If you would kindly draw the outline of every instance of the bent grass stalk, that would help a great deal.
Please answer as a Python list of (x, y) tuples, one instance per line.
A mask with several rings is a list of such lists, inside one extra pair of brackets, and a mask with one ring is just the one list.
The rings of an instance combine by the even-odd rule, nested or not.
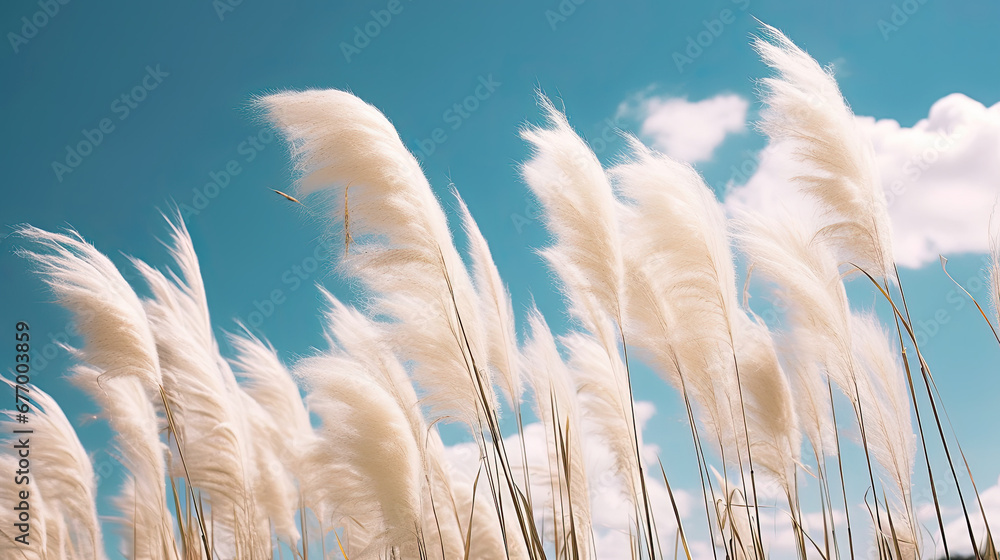
[(629, 413), (633, 428), (632, 430), (637, 463), (638, 475), (642, 491), (644, 519), (648, 541), (647, 545), (650, 559), (654, 560), (654, 542), (655, 536), (651, 510), (644, 472), (643, 463), (638, 438), (638, 428), (636, 424), (633, 400), (633, 395), (626, 342), (624, 333), (621, 310), (619, 306), (617, 320), (617, 324), (623, 351), (627, 385), (629, 398), (628, 399)]
[(941, 254), (940, 259), (941, 267), (946, 276), (971, 299), (986, 322), (998, 343), (1000, 343), (1000, 335), (977, 300), (965, 287), (952, 277), (952, 276), (947, 270), (947, 259)]
[[(185, 473), (186, 481), (192, 480), (187, 464), (184, 458), (183, 445), (179, 438), (179, 434), (176, 427), (168, 398), (163, 387), (158, 385), (159, 393), (165, 412), (170, 432), (177, 443), (177, 447), (180, 460)], [(214, 555), (214, 550), (208, 541), (206, 525), (204, 519), (204, 512), (202, 508), (194, 505), (202, 542), (205, 554), (211, 559)], [(195, 497), (194, 490), (189, 484), (185, 484), (189, 490), (191, 499), (195, 505), (201, 502)]]

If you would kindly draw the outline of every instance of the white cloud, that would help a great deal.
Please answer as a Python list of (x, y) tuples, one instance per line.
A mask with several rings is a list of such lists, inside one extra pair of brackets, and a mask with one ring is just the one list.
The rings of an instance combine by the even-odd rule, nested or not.
[[(914, 268), (936, 261), (939, 254), (951, 255), (968, 252), (985, 252), (988, 248), (990, 215), (1000, 193), (1000, 102), (990, 108), (962, 94), (952, 94), (939, 100), (931, 107), (928, 117), (907, 128), (893, 120), (858, 117), (859, 127), (872, 140), (894, 227), (894, 247), (896, 262), (902, 266)], [(796, 211), (811, 211), (811, 204), (800, 196), (790, 181), (798, 165), (780, 144), (766, 148), (757, 159), (735, 166), (733, 188), (725, 199), (729, 207), (749, 207), (762, 210), (782, 205)], [(743, 174), (752, 175), (745, 185), (738, 185)]]
[(654, 147), (671, 157), (692, 163), (711, 159), (715, 150), (724, 140), (727, 134), (745, 132), (749, 102), (735, 94), (721, 94), (708, 99), (692, 102), (684, 98), (659, 97), (644, 92), (621, 104), (617, 116), (636, 119), (641, 122), (640, 134), (651, 141)]

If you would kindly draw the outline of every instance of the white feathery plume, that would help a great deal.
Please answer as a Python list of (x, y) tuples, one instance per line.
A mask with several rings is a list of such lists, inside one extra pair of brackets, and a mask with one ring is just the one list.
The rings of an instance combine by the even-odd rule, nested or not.
[(383, 327), (356, 309), (345, 304), (320, 286), (320, 292), (325, 298), (329, 307), (325, 314), (326, 325), (325, 336), (330, 347), (327, 358), (342, 360), (356, 370), (360, 368), (370, 378), (390, 394), (407, 417), (414, 439), (422, 450), (430, 432), (437, 432), (429, 427), (423, 415), (422, 407), (416, 390), (411, 383), (404, 366), (396, 355)]
[(714, 194), (691, 166), (651, 151), (634, 138), (628, 139), (632, 157), (609, 172), (629, 202), (622, 210), (622, 216), (627, 274), (629, 341), (650, 356), (663, 377), (694, 403), (704, 425), (720, 445), (733, 441), (742, 430), (732, 416), (732, 403), (739, 401), (733, 366), (732, 323), (738, 309), (734, 265), (726, 231), (725, 215)]
[(154, 339), (146, 320), (140, 300), (111, 261), (73, 231), (68, 234), (50, 233), (31, 226), (26, 226), (17, 231), (20, 235), (43, 247), (45, 252), (22, 251), (21, 254), (37, 265), (44, 281), (53, 291), (59, 302), (73, 313), (78, 331), (85, 340), (81, 358), (101, 371), (106, 377), (137, 376), (148, 387), (155, 388), (161, 384), (161, 376), (158, 364)]
[(468, 252), (471, 257), (475, 283), (479, 298), (481, 315), (488, 345), (489, 364), (500, 374), (501, 388), (505, 393), (512, 407), (519, 406), (523, 389), (523, 381), (517, 358), (517, 344), (514, 317), (510, 295), (498, 272), (488, 245), (472, 215), (456, 189), (451, 190), (458, 203), (464, 231), (468, 239)]
[(166, 500), (167, 488), (166, 446), (159, 437), (164, 424), (153, 403), (159, 401), (136, 379), (127, 377), (105, 378), (99, 369), (84, 365), (78, 365), (72, 369), (72, 381), (95, 399), (102, 411), (101, 415), (108, 423), (115, 435), (115, 444), (123, 465), (128, 469), (128, 475), (121, 491), (114, 501), (123, 521), (121, 550), (133, 558), (150, 560), (164, 558), (166, 550), (175, 551), (173, 518)]
[(850, 336), (849, 305), (835, 258), (829, 248), (804, 220), (788, 213), (767, 216), (757, 213), (743, 213), (737, 219), (734, 228), (739, 244), (751, 259), (753, 269), (777, 287), (776, 294), (786, 310), (786, 319), (790, 332), (786, 338), (787, 360), (792, 368), (798, 387), (807, 393), (808, 398), (799, 398), (800, 411), (807, 422), (805, 428), (815, 449), (822, 455), (834, 455), (836, 451), (832, 435), (829, 391), (825, 388), (819, 367), (820, 365), (847, 395), (854, 395), (854, 374), (850, 356)]
[(74, 353), (78, 361), (90, 365), (76, 368), (73, 380), (82, 385), (100, 404), (111, 426), (117, 434), (117, 443), (136, 486), (135, 502), (119, 503), (129, 529), (126, 533), (129, 542), (135, 534), (136, 558), (161, 558), (166, 550), (174, 550), (172, 520), (166, 501), (164, 446), (160, 440), (157, 414), (150, 397), (163, 385), (154, 338), (140, 300), (111, 261), (74, 233), (69, 235), (46, 232), (29, 226), (21, 229), (20, 234), (44, 247), (45, 252), (21, 252), (38, 265), (44, 281), (51, 287), (59, 302), (73, 313), (77, 332), (82, 334), (86, 345)]
[(407, 353), (403, 358), (414, 361), (414, 378), (428, 392), (427, 402), (438, 417), (453, 416), (467, 423), (476, 435), (487, 409), (496, 410), (496, 397), (487, 367), (488, 353), (480, 322), (476, 295), (470, 277), (453, 243), (444, 213), (414, 157), (409, 153), (390, 122), (378, 110), (349, 93), (332, 90), (277, 93), (260, 99), (260, 104), (288, 139), (299, 176), (298, 192), (303, 195), (329, 188), (337, 205), (334, 219), (344, 224), (345, 240), (354, 239), (342, 264), (350, 274), (361, 279), (368, 290), (376, 296), (373, 313), (394, 318), (391, 335)]
[(396, 549), (397, 558), (417, 558), (418, 531), (421, 526), (421, 457), (407, 415), (388, 391), (350, 360), (339, 360), (325, 355), (301, 361), (296, 367), (296, 375), (306, 380), (311, 390), (307, 400), (310, 409), (322, 419), (322, 426), (316, 430), (317, 439), (305, 455), (306, 486), (315, 493), (314, 498), (326, 506), (327, 514), (335, 526), (357, 526), (363, 529), (365, 541), (351, 558), (386, 558), (389, 549)]
[[(543, 95), (539, 94), (539, 102), (547, 120), (547, 127), (528, 127), (522, 130), (521, 136), (533, 146), (533, 157), (521, 166), (522, 176), (543, 206), (546, 226), (554, 238), (554, 244), (539, 252), (559, 277), (571, 314), (606, 345), (605, 351), (612, 366), (628, 366), (619, 360), (619, 340), (624, 347), (624, 289), (625, 267), (619, 221), (619, 204), (603, 168), (593, 151), (571, 128), (565, 116)], [(650, 550), (654, 547), (653, 522), (647, 494), (643, 492), (645, 546)], [(619, 337), (600, 336), (598, 332), (610, 318), (618, 330)], [(626, 400), (630, 417), (635, 418), (631, 396)], [(619, 375), (629, 383), (629, 373), (627, 369)], [(641, 477), (643, 467), (640, 461), (639, 466)]]
[[(743, 405), (746, 415), (751, 448), (755, 466), (762, 469), (780, 484), (794, 513), (797, 507), (796, 469), (800, 461), (801, 447), (801, 432), (789, 381), (780, 365), (770, 332), (763, 324), (740, 313), (735, 324), (736, 352), (742, 388)], [(733, 415), (737, 417), (742, 411), (734, 410)]]
[[(297, 525), (299, 509), (305, 507), (291, 470), (301, 465), (301, 450), (282, 440), (290, 438), (288, 428), (270, 414), (262, 405), (241, 388), (236, 394), (246, 421), (246, 434), (252, 447), (251, 460), (252, 460), (254, 508), (260, 516), (268, 520), (276, 537), (292, 544), (298, 542), (300, 537)], [(305, 439), (296, 434), (295, 439)]]
[(843, 331), (849, 312), (848, 301), (836, 260), (826, 243), (805, 220), (788, 212), (780, 212), (773, 216), (746, 212), (738, 215), (733, 228), (741, 249), (750, 256), (754, 272), (762, 275), (777, 287), (776, 295), (784, 302), (791, 322), (798, 325), (813, 325), (812, 330), (825, 339), (830, 340)]
[(291, 462), (300, 448), (300, 443), (310, 436), (312, 428), (310, 419), (298, 387), (291, 374), (279, 358), (274, 348), (267, 342), (246, 331), (241, 334), (230, 334), (228, 339), (236, 354), (231, 361), (241, 376), (240, 387), (276, 422), (282, 426), (285, 433), (280, 440), (273, 442), (275, 449), (288, 457)]
[(300, 457), (312, 434), (311, 422), (296, 384), (271, 345), (247, 332), (243, 335), (231, 334), (228, 340), (237, 353), (231, 362), (243, 378), (239, 395), (245, 404), (244, 415), (249, 422), (259, 476), (256, 482), (256, 490), (265, 512), (279, 534), (293, 542), (299, 537), (296, 527), (296, 510), (311, 505), (303, 502), (308, 493), (297, 489), (294, 481), (302, 478)]
[(819, 362), (799, 354), (799, 346), (809, 342), (797, 340), (795, 336), (785, 333), (778, 342), (781, 358), (785, 365), (784, 369), (788, 374), (795, 400), (796, 411), (801, 427), (809, 441), (819, 462), (826, 456), (833, 456), (837, 454), (835, 427), (832, 420), (829, 391)]
[(255, 490), (257, 473), (249, 421), (243, 413), (244, 405), (234, 374), (219, 352), (210, 321), (201, 274), (191, 239), (182, 223), (170, 224), (172, 230), (170, 251), (180, 270), (180, 275), (170, 272), (170, 277), (134, 258), (133, 263), (149, 286), (154, 297), (144, 303), (154, 332), (167, 395), (178, 431), (177, 437), (186, 463), (185, 475), (191, 474), (188, 483), (206, 493), (216, 528), (216, 541), (219, 547), (237, 547), (246, 553), (259, 555), (270, 549), (271, 535), (264, 511), (258, 510)]
[[(436, 558), (444, 546), (446, 558), (464, 554), (465, 533), (462, 526), (467, 524), (467, 513), (456, 507), (455, 491), (444, 454), (444, 446), (436, 429), (429, 426), (424, 418), (418, 397), (402, 365), (385, 339), (385, 332), (374, 322), (355, 309), (344, 304), (331, 294), (320, 288), (330, 307), (326, 314), (327, 336), (331, 351), (322, 357), (326, 368), (338, 368), (361, 371), (391, 396), (407, 419), (411, 435), (419, 450), (422, 479), (423, 536), (430, 556)], [(474, 527), (474, 537), (495, 532), (498, 539), (500, 527), (494, 513), (493, 524)], [(493, 509), (491, 504), (480, 502), (476, 509)]]
[(179, 275), (172, 270), (167, 271), (175, 289), (188, 297), (177, 297), (176, 304), (182, 306), (184, 312), (179, 318), (187, 319), (187, 326), (194, 331), (194, 335), (198, 340), (207, 341), (211, 340), (214, 346), (214, 337), (208, 305), (207, 297), (202, 279), (198, 257), (185, 223), (178, 212), (173, 218), (163, 215), (170, 232), (170, 241), (167, 245), (170, 255), (178, 267)]
[[(859, 313), (852, 316), (855, 355), (862, 369), (858, 376), (858, 389), (865, 428), (866, 442), (872, 456), (886, 473), (891, 496), (895, 498), (893, 522), (898, 540), (919, 550), (916, 531), (918, 527), (911, 500), (911, 480), (916, 451), (916, 443), (910, 415), (910, 403), (903, 366), (897, 358), (899, 353), (876, 317), (869, 313)], [(890, 542), (893, 540), (886, 523), (882, 528)]]
[(637, 453), (635, 447), (636, 440), (642, 444), (642, 433), (637, 433), (627, 404), (629, 397), (627, 382), (619, 376), (624, 367), (616, 367), (610, 363), (604, 345), (591, 336), (580, 333), (574, 333), (560, 338), (570, 355), (569, 367), (574, 378), (586, 423), (592, 425), (614, 455), (615, 471), (623, 483), (624, 496), (634, 508), (642, 506)]
[(774, 216), (747, 213), (741, 215), (736, 223), (737, 236), (744, 251), (752, 258), (754, 269), (778, 287), (778, 297), (785, 302), (786, 317), (797, 345), (796, 349), (801, 359), (820, 362), (829, 376), (853, 402), (857, 401), (855, 386), (856, 366), (852, 358), (850, 309), (846, 293), (835, 258), (822, 238), (816, 235), (805, 221), (789, 214)]
[(429, 430), (422, 413), (420, 401), (403, 365), (393, 351), (393, 347), (381, 325), (376, 323), (356, 309), (345, 304), (320, 286), (320, 292), (329, 306), (325, 314), (325, 336), (331, 349), (325, 358), (345, 361), (345, 365), (354, 363), (353, 369), (361, 369), (372, 381), (377, 383), (393, 397), (399, 407), (406, 415), (413, 432), (412, 436), (416, 442), (424, 442)]
[[(61, 516), (68, 536), (66, 546), (75, 557), (100, 559), (105, 558), (102, 534), (96, 511), (96, 481), (91, 461), (71, 424), (53, 398), (35, 386), (29, 386), (25, 394), (32, 403), (31, 427), (32, 433), (23, 437), (28, 438), (30, 443), (31, 477), (41, 494), (48, 497), (46, 501), (53, 514)], [(13, 422), (13, 414), (8, 412), (12, 419), (4, 423), (8, 434), (25, 427)], [(19, 436), (15, 433), (11, 438), (11, 444), (17, 443)], [(38, 512), (31, 512), (34, 517)]]
[[(821, 367), (851, 402), (861, 427), (871, 449), (872, 413), (864, 413), (872, 405), (864, 402), (865, 375), (856, 359), (852, 341), (856, 336), (847, 297), (835, 258), (824, 240), (802, 219), (786, 213), (768, 217), (760, 214), (747, 214), (740, 215), (735, 228), (741, 245), (752, 261), (753, 268), (778, 287), (777, 295), (783, 302), (790, 331), (788, 338), (792, 348), (788, 358), (798, 380), (800, 409), (819, 464), (823, 455), (834, 455), (839, 452), (834, 426), (828, 416), (833, 407), (829, 389), (820, 378)], [(905, 516), (897, 516), (902, 524)]]
[(237, 354), (230, 360), (242, 377), (241, 387), (270, 415), (284, 426), (288, 433), (284, 439), (290, 446), (284, 451), (294, 453), (295, 446), (292, 442), (298, 437), (307, 435), (311, 430), (311, 423), (298, 387), (288, 370), (278, 357), (274, 348), (267, 342), (246, 331), (241, 334), (232, 334), (227, 338)]
[(46, 552), (50, 557), (63, 558), (71, 557), (72, 552), (69, 546), (70, 539), (65, 520), (62, 516), (55, 512), (53, 508), (49, 508), (46, 513), (48, 517), (46, 521), (47, 528), (46, 537)]
[[(598, 309), (616, 321), (621, 318), (622, 294), (624, 271), (615, 198), (601, 164), (589, 146), (573, 131), (564, 115), (556, 109), (548, 98), (539, 93), (539, 103), (547, 120), (547, 127), (528, 127), (522, 130), (521, 136), (533, 146), (533, 157), (521, 166), (521, 174), (543, 206), (546, 226), (555, 239), (554, 245), (540, 252), (559, 275), (570, 302), (592, 298)], [(586, 326), (603, 321), (601, 317), (579, 316)]]
[[(553, 529), (561, 534), (556, 540), (572, 551), (571, 557), (591, 558), (591, 531), (592, 527), (588, 483), (583, 452), (583, 433), (577, 396), (568, 370), (560, 355), (552, 334), (544, 318), (536, 308), (532, 308), (528, 316), (530, 336), (522, 351), (526, 367), (526, 376), (533, 390), (537, 415), (546, 431), (551, 499), (550, 507), (558, 518), (553, 519)], [(602, 349), (603, 361), (607, 362), (606, 350)], [(635, 457), (634, 449), (630, 446), (629, 451)]]
[[(390, 393), (407, 417), (422, 458), (423, 486), (422, 492), (423, 533), (428, 556), (437, 558), (443, 545), (445, 558), (464, 557), (465, 540), (469, 535), (469, 515), (473, 516), (469, 557), (488, 559), (524, 558), (527, 554), (522, 540), (508, 529), (508, 540), (505, 546), (497, 511), (491, 501), (485, 479), (481, 480), (474, 505), (472, 499), (472, 481), (455, 480), (455, 470), (446, 458), (444, 445), (436, 428), (427, 424), (417, 395), (403, 367), (379, 325), (353, 308), (347, 306), (321, 288), (330, 306), (326, 316), (328, 328), (326, 335), (331, 348), (339, 348), (341, 353), (332, 353), (338, 359), (349, 360), (349, 368), (361, 368), (386, 391)], [(516, 519), (506, 519), (507, 528), (515, 527)], [(508, 503), (504, 510), (506, 516), (512, 516), (512, 508)]]
[[(894, 359), (894, 351), (884, 332), (872, 316), (852, 316), (835, 259), (823, 242), (804, 221), (789, 215), (779, 217), (745, 214), (738, 221), (738, 236), (744, 248), (753, 260), (754, 268), (779, 287), (779, 295), (785, 302), (799, 360), (822, 364), (829, 376), (851, 401), (862, 429), (867, 449), (891, 476), (890, 487), (903, 509), (894, 518), (899, 527), (913, 527), (909, 494), (909, 484), (915, 446), (909, 416), (909, 403), (901, 367)], [(914, 541), (915, 537), (906, 536), (905, 541)]]
[[(754, 455), (764, 442), (778, 442), (770, 447), (786, 447), (790, 438), (780, 432), (768, 433), (763, 429), (775, 426), (766, 422), (753, 423), (754, 414), (746, 410), (744, 399), (749, 380), (744, 380), (739, 362), (751, 362), (768, 353), (757, 350), (739, 360), (740, 353), (747, 353), (744, 333), (748, 319), (738, 305), (734, 265), (722, 205), (694, 168), (646, 148), (634, 136), (628, 139), (632, 157), (609, 171), (626, 200), (622, 211), (628, 294), (628, 326), (630, 340), (650, 357), (662, 376), (680, 391), (692, 414), (697, 416), (727, 468), (739, 469), (745, 492), (757, 498)], [(795, 483), (788, 483), (789, 462), (773, 452), (763, 459), (779, 474), (792, 503)], [(775, 360), (763, 360), (750, 375), (767, 378), (770, 385), (779, 385), (783, 378)], [(776, 407), (793, 418), (785, 403)], [(769, 398), (780, 396), (761, 395), (762, 404)], [(764, 411), (776, 403), (758, 406)], [(693, 433), (699, 448), (703, 440)], [(749, 485), (744, 472), (749, 467)], [(742, 509), (745, 516), (750, 517), (749, 509)]]
[(879, 175), (871, 142), (863, 135), (832, 74), (775, 28), (765, 25), (761, 36), (752, 44), (764, 61), (777, 72), (776, 76), (762, 80), (762, 98), (767, 107), (762, 113), (760, 128), (774, 142), (788, 143), (797, 158), (807, 166), (807, 171), (794, 179), (804, 191), (818, 202), (826, 223), (822, 231), (837, 247), (841, 261), (850, 261), (877, 277), (894, 278), (891, 225), (885, 195)]

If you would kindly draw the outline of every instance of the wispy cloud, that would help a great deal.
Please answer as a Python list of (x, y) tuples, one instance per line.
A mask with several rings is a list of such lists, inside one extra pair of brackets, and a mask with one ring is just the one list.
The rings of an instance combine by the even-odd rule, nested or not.
[(643, 138), (649, 140), (656, 149), (674, 158), (691, 163), (710, 160), (718, 146), (722, 144), (728, 134), (746, 132), (749, 102), (736, 94), (721, 94), (699, 101), (690, 101), (684, 97), (653, 96), (648, 90), (635, 95), (620, 104), (617, 117), (631, 119), (641, 123), (640, 133)]

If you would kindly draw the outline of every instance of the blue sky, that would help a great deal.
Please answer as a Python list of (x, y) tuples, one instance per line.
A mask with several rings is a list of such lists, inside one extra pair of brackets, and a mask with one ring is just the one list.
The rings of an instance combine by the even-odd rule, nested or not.
[[(6, 1), (0, 9), (0, 28), (8, 41), (0, 49), (0, 102), (4, 110), (2, 234), (20, 222), (52, 230), (69, 225), (123, 266), (129, 254), (161, 267), (167, 263), (160, 212), (176, 202), (194, 209), (186, 219), (199, 252), (213, 317), (219, 329), (233, 330), (237, 318), (257, 325), (289, 361), (322, 344), (315, 281), (348, 298), (345, 284), (311, 259), (324, 228), (321, 219), (278, 197), (270, 189), (291, 190), (288, 153), (249, 105), (254, 96), (279, 90), (315, 87), (348, 89), (383, 110), (416, 153), (450, 216), (456, 215), (446, 187), (454, 181), (483, 230), (520, 314), (533, 297), (557, 332), (566, 329), (562, 302), (535, 251), (547, 240), (534, 203), (516, 168), (529, 154), (517, 130), (540, 117), (533, 94), (538, 87), (564, 104), (571, 123), (590, 140), (602, 161), (612, 162), (623, 146), (613, 127), (632, 130), (659, 147), (702, 145), (701, 153), (688, 154), (722, 198), (748, 181), (749, 195), (767, 187), (764, 176), (749, 176), (771, 164), (756, 155), (767, 142), (751, 128), (758, 109), (754, 82), (768, 73), (748, 44), (758, 18), (780, 28), (821, 63), (835, 65), (843, 92), (858, 115), (894, 120), (902, 130), (918, 126), (936, 102), (958, 92), (919, 133), (934, 135), (934, 122), (968, 125), (959, 150), (941, 152), (941, 169), (972, 170), (953, 182), (918, 158), (921, 172), (907, 173), (926, 138), (871, 120), (872, 138), (879, 143), (884, 175), (906, 179), (894, 212), (908, 235), (940, 231), (903, 257), (920, 266), (902, 269), (911, 311), (928, 336), (925, 351), (979, 484), (994, 485), (1000, 472), (994, 406), (999, 393), (998, 347), (972, 307), (960, 297), (929, 255), (944, 249), (955, 277), (976, 284), (988, 233), (982, 215), (998, 192), (996, 110), (990, 129), (975, 103), (990, 107), (999, 102), (1000, 6), (994, 2), (893, 1), (811, 2), (725, 1), (676, 3), (545, 0), (538, 2), (264, 2), (224, 0), (169, 4)], [(13, 251), (19, 242), (7, 237), (0, 244), (0, 314), (9, 333), (17, 320), (30, 322), (37, 352), (66, 333), (67, 317)], [(95, 408), (62, 378), (68, 363), (53, 347), (34, 381), (57, 397), (99, 463), (106, 458), (106, 430), (84, 417)], [(646, 435), (668, 459), (674, 449), (690, 454), (677, 400), (661, 382), (646, 373), (636, 381), (637, 391), (658, 407)], [(658, 125), (655, 116), (665, 105), (700, 115), (690, 104), (716, 99), (686, 131)], [(860, 306), (873, 306), (872, 292), (858, 282), (850, 291)], [(684, 460), (676, 468), (683, 485), (693, 489), (695, 469)], [(720, 140), (684, 136), (692, 131), (719, 131)], [(117, 485), (114, 473), (100, 487), (107, 496)], [(0, 353), (11, 364), (13, 349), (5, 344)], [(283, 304), (265, 303), (277, 289)], [(763, 292), (752, 302), (767, 307)]]

